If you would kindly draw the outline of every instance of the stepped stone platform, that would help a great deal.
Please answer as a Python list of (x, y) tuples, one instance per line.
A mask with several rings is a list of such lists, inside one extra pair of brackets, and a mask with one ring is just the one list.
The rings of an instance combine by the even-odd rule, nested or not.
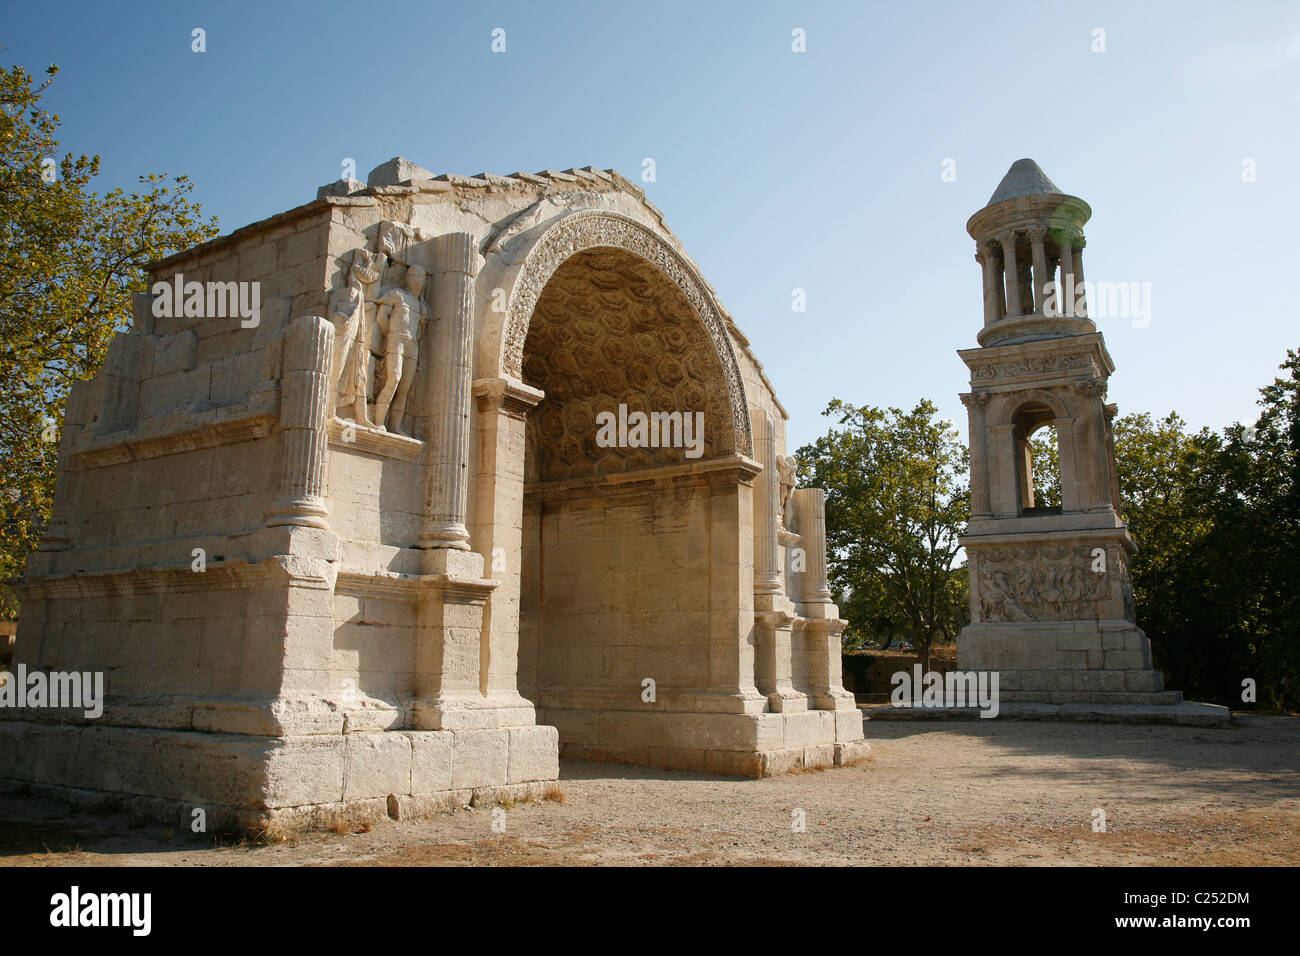
[(1167, 703), (1105, 703), (1083, 702), (1043, 703), (1001, 703), (996, 718), (981, 718), (981, 709), (974, 707), (923, 707), (884, 705), (860, 705), (865, 720), (942, 720), (1005, 719), (1154, 724), (1172, 724), (1188, 726), (1225, 728), (1232, 726), (1232, 715), (1227, 707), (1207, 703), (1182, 701), (1179, 692), (1166, 692), (1180, 699)]

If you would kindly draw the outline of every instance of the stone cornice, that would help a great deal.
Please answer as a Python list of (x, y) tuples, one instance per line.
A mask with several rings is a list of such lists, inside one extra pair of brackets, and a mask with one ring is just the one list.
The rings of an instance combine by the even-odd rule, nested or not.
[(217, 410), (220, 416), (172, 431), (149, 432), (135, 429), (129, 429), (97, 437), (74, 451), (71, 457), (72, 470), (90, 469), (257, 439), (272, 434), (278, 422), (277, 416), (264, 408), (244, 407)]
[(412, 461), (419, 457), (426, 443), (420, 440), (332, 417), (328, 425), (330, 447), (335, 448), (353, 450), (401, 461)]
[(448, 603), (482, 605), (501, 582), (497, 580), (450, 574), (432, 574), (420, 575), (380, 572), (339, 571), (334, 591), (353, 596), (386, 598), (414, 602), (435, 593)]
[(600, 495), (612, 496), (642, 494), (664, 484), (675, 483), (711, 484), (721, 481), (749, 481), (762, 472), (763, 466), (758, 462), (745, 456), (733, 455), (674, 465), (566, 479), (526, 486), (525, 498), (552, 501)]
[(1104, 379), (1114, 372), (1114, 366), (1100, 333), (1088, 333), (1083, 335), (1064, 336), (1002, 346), (991, 346), (958, 350), (958, 354), (970, 369), (972, 388), (999, 386), (1020, 386), (1041, 381)]

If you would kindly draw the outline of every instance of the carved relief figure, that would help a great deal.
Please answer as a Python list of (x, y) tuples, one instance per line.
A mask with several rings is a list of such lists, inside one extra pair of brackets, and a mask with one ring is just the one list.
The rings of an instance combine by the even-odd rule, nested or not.
[(1042, 550), (1016, 549), (983, 552), (978, 559), (981, 620), (992, 623), (1092, 619), (1098, 617), (1098, 603), (1108, 598), (1109, 584), (1106, 574), (1091, 571), (1092, 557), (1091, 548)]
[(358, 248), (354, 253), (346, 284), (331, 297), (328, 316), (335, 326), (335, 342), (332, 381), (336, 389), (335, 416), (341, 419), (350, 419), (360, 424), (372, 425), (367, 408), (369, 342), (368, 313), (366, 302), (370, 288), (378, 281), (381, 272), (374, 261), (379, 257)]
[(410, 265), (404, 279), (404, 288), (390, 289), (377, 300), (376, 326), (383, 337), (382, 383), (375, 404), (375, 421), (378, 427), (405, 436), (400, 427), (411, 382), (415, 372), (418, 356), (418, 339), (423, 327), (425, 312), (422, 296), (427, 274), (419, 266)]
[(793, 456), (777, 456), (777, 463), (779, 490), (779, 503), (778, 516), (780, 530), (793, 531), (793, 512), (791, 497), (796, 483), (797, 461)]

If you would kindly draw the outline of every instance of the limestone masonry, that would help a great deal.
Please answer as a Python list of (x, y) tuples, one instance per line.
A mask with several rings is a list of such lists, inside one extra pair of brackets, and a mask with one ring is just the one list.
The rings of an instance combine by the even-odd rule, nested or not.
[[(999, 671), (1003, 702), (1085, 706), (1092, 716), (1163, 718), (1191, 723), (1226, 723), (1230, 714), (1221, 706), (1182, 703), (1181, 692), (1167, 690), (1152, 664), (1150, 642), (1135, 621), (1129, 562), (1137, 548), (1118, 511), (1120, 502), (1112, 426), (1117, 407), (1106, 402), (1108, 380), (1115, 367), (1095, 324), (1088, 316), (1083, 274), (1083, 226), (1092, 213), (1085, 201), (1062, 193), (1030, 158), (1015, 162), (987, 204), (967, 223), (983, 273), (984, 326), (977, 336), (980, 347), (958, 352), (970, 370), (971, 391), (960, 396), (969, 411), (971, 520), (961, 541), (968, 554), (971, 622), (958, 636), (959, 663), (964, 670)], [(1036, 431), (1049, 424), (1056, 428), (1061, 504), (1048, 507), (1035, 500), (1029, 441)]]
[[(202, 807), (211, 824), (322, 823), (339, 811), (399, 817), (546, 789), (563, 755), (756, 775), (853, 762), (865, 753), (861, 715), (841, 683), (839, 614), (827, 588), (823, 492), (795, 487), (782, 408), (745, 338), (641, 190), (611, 170), (437, 176), (398, 158), (368, 176), (323, 187), (315, 201), (152, 265), (152, 283), (256, 284), (252, 309), (155, 308), (152, 295), (137, 298), (135, 327), (118, 336), (98, 377), (75, 387), (67, 404), (53, 521), (25, 572), (15, 661), (31, 669), (104, 672), (107, 698), (97, 721), (75, 710), (0, 711), (0, 780), (84, 801), (125, 798), (133, 810), (183, 820)], [(1070, 492), (1088, 520), (1023, 518), (1070, 530), (1070, 548), (1104, 544), (1121, 574), (1128, 540), (1109, 505), (1099, 407), (1072, 412), (1058, 388), (997, 415), (1075, 417), (1090, 483)], [(1124, 691), (1156, 693), (1127, 675), (1150, 673), (1141, 632), (1130, 626), (1103, 635), (1123, 655)], [(1067, 360), (1052, 343), (989, 344), (980, 363)], [(979, 549), (979, 573), (996, 583), (1029, 544)], [(1008, 597), (981, 583), (978, 605), (989, 627), (1013, 626)], [(1073, 340), (1068, 360), (1091, 361), (1103, 382), (1110, 365), (1097, 334)], [(972, 535), (990, 534), (1010, 504), (999, 499), (974, 517)], [(597, 440), (599, 414), (623, 415), (622, 441)], [(654, 442), (633, 440), (634, 414), (658, 413)], [(1099, 594), (1122, 620), (1123, 586)], [(989, 373), (979, 392), (1002, 390), (1003, 373)]]

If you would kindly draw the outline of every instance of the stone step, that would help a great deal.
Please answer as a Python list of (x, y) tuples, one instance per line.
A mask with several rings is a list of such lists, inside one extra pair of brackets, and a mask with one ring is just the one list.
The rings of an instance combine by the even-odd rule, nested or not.
[(1136, 692), (1122, 691), (1111, 692), (1099, 691), (1000, 691), (999, 698), (1003, 703), (1034, 703), (1065, 704), (1069, 703), (1102, 704), (1156, 705), (1166, 706), (1180, 704), (1183, 699), (1181, 691)]
[[(1158, 723), (1208, 727), (1231, 727), (1231, 713), (1227, 707), (1200, 702), (1179, 701), (1154, 704), (1130, 703), (1001, 703), (995, 719), (1049, 720), (1087, 722)], [(984, 719), (979, 708), (901, 707), (886, 704), (861, 706), (865, 720), (959, 720)], [(870, 736), (869, 725), (865, 733)]]

